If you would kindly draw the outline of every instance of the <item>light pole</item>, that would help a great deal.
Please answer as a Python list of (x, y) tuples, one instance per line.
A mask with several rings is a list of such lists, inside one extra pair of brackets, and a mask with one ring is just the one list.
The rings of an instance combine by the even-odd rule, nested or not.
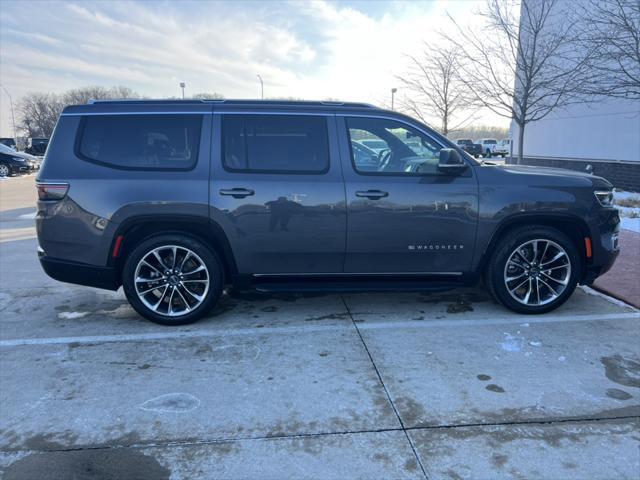
[(392, 88), (391, 91), (391, 109), (394, 110), (394, 96), (397, 91), (397, 88)]
[(180, 82), (180, 85), (179, 83), (181, 90), (182, 88), (182, 99), (186, 98), (185, 97), (185, 93), (184, 90), (186, 85), (185, 82)]
[(8, 97), (10, 102), (11, 113), (12, 117), (13, 135), (16, 148), (17, 148), (17, 140), (16, 131), (15, 120), (13, 104), (11, 95), (9, 93), (5, 87), (1, 84), (0, 85), (0, 86)]
[(261, 98), (263, 101), (264, 97), (264, 86), (262, 78), (260, 74), (257, 74), (257, 76), (260, 82), (261, 88)]

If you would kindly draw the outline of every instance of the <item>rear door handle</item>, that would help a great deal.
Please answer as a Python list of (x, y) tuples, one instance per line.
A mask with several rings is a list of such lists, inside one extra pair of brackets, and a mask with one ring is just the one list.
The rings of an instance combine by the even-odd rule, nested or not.
[(254, 195), (254, 190), (243, 188), (233, 188), (231, 189), (222, 189), (219, 191), (220, 195), (233, 196), (231, 197), (239, 199), (245, 197)]
[(373, 200), (383, 198), (388, 196), (388, 192), (377, 190), (368, 190), (366, 191), (356, 191), (355, 193), (357, 197), (363, 197), (368, 198)]

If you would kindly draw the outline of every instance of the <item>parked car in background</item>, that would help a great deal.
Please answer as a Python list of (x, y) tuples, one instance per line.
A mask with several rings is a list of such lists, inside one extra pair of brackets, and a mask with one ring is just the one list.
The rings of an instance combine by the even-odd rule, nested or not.
[(34, 138), (29, 138), (28, 144), (26, 150), (25, 148), (25, 153), (36, 156), (44, 156), (49, 142), (49, 138), (32, 137)]
[(40, 167), (40, 161), (35, 157), (26, 153), (16, 151), (12, 148), (4, 144), (0, 144), (0, 177), (4, 177), (21, 174), (22, 173), (29, 173), (39, 169)]
[(502, 140), (498, 141), (497, 145), (494, 151), (494, 154), (502, 156), (504, 158), (508, 155), (510, 154), (511, 139), (500, 139)]
[(389, 148), (387, 143), (385, 141), (377, 139), (364, 139), (359, 142), (379, 154), (380, 152)]
[[(611, 267), (618, 253), (619, 216), (613, 204), (612, 184), (597, 176), (567, 170), (524, 167), (477, 162), (444, 136), (409, 116), (364, 104), (251, 100), (191, 101), (104, 101), (64, 108), (36, 184), (39, 199), (36, 221), (40, 262), (46, 273), (57, 280), (115, 290), (121, 286), (133, 309), (152, 321), (175, 326), (195, 321), (210, 312), (226, 286), (275, 292), (339, 290), (431, 290), (477, 284), (481, 278), (495, 299), (518, 313), (546, 313), (567, 301), (578, 283), (589, 284)], [(364, 162), (353, 148), (366, 139), (377, 139), (388, 147)], [(414, 151), (416, 141), (424, 153)]]
[(475, 142), (481, 146), (483, 156), (486, 158), (492, 157), (497, 147), (497, 139), (480, 139)]
[(479, 143), (475, 143), (470, 139), (460, 139), (455, 142), (459, 147), (471, 155), (477, 158), (483, 154), (482, 147)]
[(14, 138), (5, 137), (1, 137), (3, 138), (0, 138), (0, 144), (6, 145), (14, 150), (17, 150), (16, 143)]
[(377, 169), (379, 158), (378, 153), (356, 140), (352, 140), (351, 143), (353, 159), (357, 167), (363, 170), (375, 171)]

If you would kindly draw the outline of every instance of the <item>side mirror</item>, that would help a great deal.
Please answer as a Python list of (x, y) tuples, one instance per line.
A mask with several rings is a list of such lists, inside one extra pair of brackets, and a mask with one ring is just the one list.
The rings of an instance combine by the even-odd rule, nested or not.
[(444, 173), (455, 174), (461, 173), (467, 169), (467, 165), (462, 158), (457, 150), (448, 148), (440, 149), (439, 157), (438, 170)]

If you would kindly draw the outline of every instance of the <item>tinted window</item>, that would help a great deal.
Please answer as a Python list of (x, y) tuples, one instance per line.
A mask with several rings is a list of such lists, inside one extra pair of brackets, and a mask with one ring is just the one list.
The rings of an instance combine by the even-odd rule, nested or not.
[(168, 115), (120, 115), (88, 116), (84, 117), (78, 147), (80, 156), (88, 160), (118, 168), (149, 169), (191, 169), (195, 164), (198, 154), (202, 115)]
[[(439, 174), (438, 165), (441, 146), (425, 135), (404, 124), (392, 120), (354, 117), (346, 120), (351, 143), (352, 160), (356, 171), (363, 173), (424, 174)], [(371, 148), (366, 155), (362, 153), (354, 146), (359, 143), (368, 146), (377, 141), (387, 146), (379, 150)]]
[(322, 116), (252, 115), (234, 115), (223, 115), (223, 158), (225, 168), (235, 171), (257, 172), (321, 173), (328, 170), (329, 164), (328, 141), (326, 118)]

